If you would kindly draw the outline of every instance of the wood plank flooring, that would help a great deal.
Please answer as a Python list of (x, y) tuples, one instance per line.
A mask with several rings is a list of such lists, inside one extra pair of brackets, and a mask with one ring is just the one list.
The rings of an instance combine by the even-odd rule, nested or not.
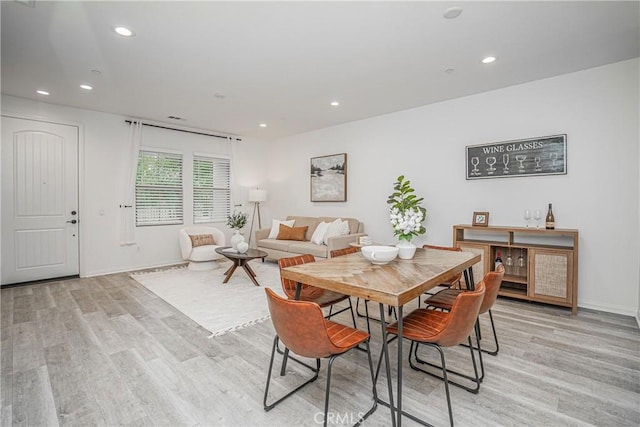
[[(67, 280), (1, 290), (1, 425), (40, 426), (190, 425), (233, 426), (312, 426), (320, 424), (326, 374), (326, 362), (318, 380), (267, 413), (262, 410), (262, 397), (274, 331), (269, 321), (210, 340), (205, 330), (123, 273), (93, 278)], [(477, 396), (455, 387), (451, 387), (455, 424), (462, 426), (528, 425), (533, 426), (640, 426), (640, 333), (633, 318), (584, 310), (574, 317), (565, 309), (500, 299), (494, 308), (501, 349), (498, 357), (484, 356), (487, 375)], [(351, 425), (370, 405), (370, 385), (365, 352), (353, 351), (335, 361), (330, 408), (333, 425)], [(404, 366), (405, 408), (439, 426), (448, 425), (443, 383)], [(276, 378), (271, 392), (276, 393), (308, 374), (296, 364), (288, 363), (288, 375)], [(458, 369), (469, 369), (468, 349), (459, 347), (447, 350), (447, 364)], [(390, 426), (389, 410), (381, 406), (363, 425)], [(379, 324), (372, 322), (372, 346), (376, 362), (380, 351)], [(487, 316), (481, 322), (487, 342), (491, 334)], [(386, 395), (384, 380), (377, 387), (381, 395)], [(364, 319), (358, 318), (359, 326), (365, 328)], [(406, 418), (403, 425), (417, 425)], [(394, 355), (397, 342), (390, 345)], [(370, 305), (377, 315), (377, 306)]]

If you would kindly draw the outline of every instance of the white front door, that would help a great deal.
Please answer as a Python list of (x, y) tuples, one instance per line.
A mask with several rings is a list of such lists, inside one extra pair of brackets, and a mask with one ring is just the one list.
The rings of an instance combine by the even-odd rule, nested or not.
[(1, 255), (2, 259), (1, 284), (10, 284), (79, 274), (78, 201), (78, 127), (2, 116), (2, 188)]

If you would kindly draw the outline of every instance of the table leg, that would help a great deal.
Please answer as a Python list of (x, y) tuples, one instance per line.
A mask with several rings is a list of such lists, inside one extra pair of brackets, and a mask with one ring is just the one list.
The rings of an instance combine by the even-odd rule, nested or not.
[(377, 387), (377, 380), (382, 359), (384, 357), (388, 391), (389, 397), (389, 403), (385, 402), (378, 397), (377, 398), (378, 402), (390, 408), (391, 415), (392, 427), (396, 427), (396, 419), (393, 396), (393, 388), (391, 374), (389, 353), (388, 346), (388, 337), (386, 327), (387, 325), (384, 312), (384, 305), (380, 302), (379, 307), (380, 313), (383, 344), (383, 348), (376, 372), (374, 387)]
[(242, 263), (242, 265), (249, 274), (254, 277), (257, 277), (256, 273), (253, 270), (250, 266), (250, 264), (245, 260), (246, 261)]
[(223, 284), (226, 284), (229, 280), (233, 274), (236, 269), (238, 265), (238, 264), (235, 260), (234, 263), (230, 268), (231, 269), (227, 270), (225, 279), (223, 280)]
[(402, 359), (403, 347), (403, 306), (401, 305), (397, 307), (397, 315), (398, 319), (397, 324), (398, 329), (398, 333), (397, 366), (397, 377), (398, 375), (397, 384), (397, 427), (401, 427), (402, 421), (402, 375), (403, 363)]
[(256, 277), (255, 273), (253, 272), (246, 262), (241, 265), (242, 267), (246, 272), (249, 277), (254, 284), (256, 286), (260, 286), (255, 277)]

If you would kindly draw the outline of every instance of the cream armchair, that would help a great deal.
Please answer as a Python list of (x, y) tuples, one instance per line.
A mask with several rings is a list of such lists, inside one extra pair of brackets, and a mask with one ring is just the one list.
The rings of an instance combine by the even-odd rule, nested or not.
[[(188, 268), (192, 270), (208, 270), (216, 268), (217, 264), (215, 261), (225, 257), (215, 252), (215, 248), (226, 246), (226, 238), (223, 232), (217, 228), (205, 226), (188, 226), (179, 230), (179, 239), (181, 254), (183, 259), (190, 261)], [(212, 240), (214, 244), (210, 244), (207, 240)], [(198, 241), (205, 244), (198, 245)], [(212, 235), (212, 239), (207, 237)]]

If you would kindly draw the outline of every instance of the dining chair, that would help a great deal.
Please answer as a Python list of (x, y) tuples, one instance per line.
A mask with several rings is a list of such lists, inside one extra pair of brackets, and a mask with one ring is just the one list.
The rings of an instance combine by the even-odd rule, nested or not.
[[(444, 381), (450, 423), (453, 427), (453, 418), (451, 401), (449, 389), (449, 383), (459, 385), (449, 380), (447, 374), (452, 371), (447, 369), (443, 348), (457, 346), (466, 340), (469, 344), (475, 377), (475, 382), (479, 389), (480, 381), (470, 336), (473, 330), (485, 292), (485, 285), (481, 280), (474, 291), (462, 292), (457, 296), (449, 312), (420, 308), (416, 309), (403, 319), (403, 338), (411, 341), (411, 346), (409, 352), (409, 363), (412, 369), (437, 377)], [(442, 377), (426, 370), (413, 363), (412, 356), (417, 356), (417, 346), (420, 344), (435, 348), (439, 352), (441, 365), (437, 366), (442, 370)], [(387, 333), (398, 336), (398, 322), (387, 327)], [(427, 422), (403, 410), (402, 414), (424, 425)]]
[[(265, 389), (263, 402), (264, 410), (268, 411), (305, 386), (318, 378), (321, 364), (320, 359), (328, 358), (328, 364), (324, 406), (324, 427), (327, 423), (332, 369), (335, 358), (362, 344), (365, 344), (372, 384), (373, 405), (364, 415), (360, 415), (358, 424), (368, 417), (377, 407), (377, 394), (374, 381), (373, 364), (369, 345), (370, 335), (363, 331), (325, 319), (322, 311), (319, 305), (313, 302), (288, 299), (282, 298), (269, 288), (265, 288), (272, 323), (276, 333), (273, 344)], [(286, 348), (299, 356), (316, 359), (316, 368), (310, 367), (313, 376), (273, 402), (267, 403), (275, 355), (279, 341), (282, 341)]]
[[(347, 247), (349, 248), (337, 249), (330, 251), (330, 258), (333, 258), (359, 252), (359, 248), (355, 247)], [(356, 309), (355, 311), (357, 316), (366, 318), (367, 322), (367, 329), (369, 333), (371, 333), (369, 319), (370, 319), (369, 315), (368, 306), (368, 300), (364, 300), (365, 310), (365, 314), (361, 314), (359, 311), (360, 298), (356, 298)]]
[[(462, 273), (459, 273), (447, 279), (438, 285), (438, 287), (453, 288), (461, 288), (461, 281)], [(451, 251), (460, 252), (463, 250), (458, 247), (454, 247), (431, 245), (426, 244), (421, 247), (428, 249), (444, 250)], [(430, 295), (434, 295), (439, 291), (430, 290), (425, 292), (425, 294)], [(418, 301), (418, 308), (420, 308), (420, 298)]]
[[(301, 284), (300, 294), (297, 299), (301, 301), (313, 302), (317, 304), (322, 308), (329, 307), (329, 314), (325, 317), (328, 319), (345, 311), (350, 310), (353, 326), (357, 330), (357, 325), (351, 300), (349, 296), (347, 295), (305, 284)], [(280, 271), (284, 268), (309, 263), (315, 262), (315, 257), (310, 254), (303, 254), (297, 256), (279, 259), (278, 263)], [(283, 290), (287, 297), (292, 300), (296, 299), (297, 282), (289, 279), (284, 278), (281, 273), (281, 281)], [(296, 358), (288, 356), (289, 349), (285, 348), (284, 353), (284, 357), (281, 369), (281, 376), (285, 372), (287, 361), (291, 359), (302, 365), (309, 367), (308, 365)], [(333, 305), (346, 300), (349, 306), (333, 312)], [(278, 348), (278, 352), (283, 354), (282, 350)]]
[[(488, 350), (483, 348), (482, 351), (494, 356), (498, 354), (499, 350), (499, 344), (494, 321), (491, 309), (496, 301), (505, 272), (505, 268), (501, 263), (495, 271), (490, 272), (486, 274), (483, 280), (486, 287), (486, 292), (479, 313), (483, 314), (488, 312), (491, 324), (495, 346), (495, 350)], [(444, 289), (424, 301), (428, 305), (426, 306), (444, 310), (450, 310), (458, 294), (467, 291), (463, 289)], [(478, 325), (478, 334), (480, 340), (482, 336), (479, 324)]]
[[(309, 301), (317, 303), (322, 308), (329, 307), (330, 310), (327, 318), (330, 318), (345, 311), (350, 310), (354, 328), (358, 328), (356, 322), (351, 301), (349, 296), (344, 294), (323, 289), (307, 284), (301, 284), (300, 296), (297, 298), (302, 301)], [(307, 263), (315, 262), (315, 257), (309, 253), (297, 256), (279, 259), (278, 263), (280, 271), (284, 268)], [(280, 276), (283, 290), (289, 299), (296, 299), (295, 297), (297, 286), (297, 282)], [(333, 313), (333, 305), (346, 300), (350, 306)]]

